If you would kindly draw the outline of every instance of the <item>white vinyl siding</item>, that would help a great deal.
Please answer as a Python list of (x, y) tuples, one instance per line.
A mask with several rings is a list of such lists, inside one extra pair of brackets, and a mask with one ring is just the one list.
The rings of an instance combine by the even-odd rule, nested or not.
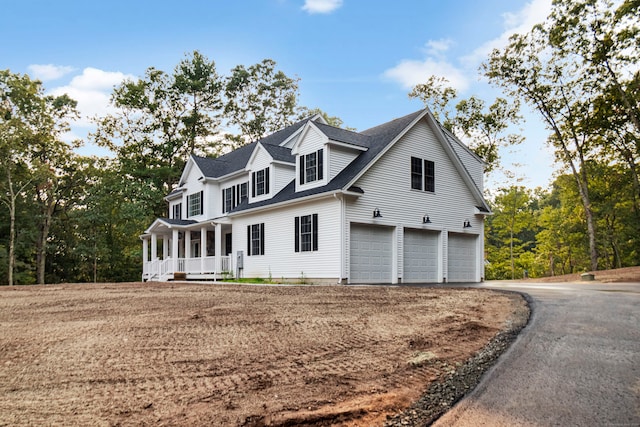
[[(311, 125), (303, 135), (294, 151), (296, 158), (296, 191), (301, 191), (327, 184), (327, 153), (325, 149), (327, 137)], [(317, 158), (319, 150), (323, 157), (321, 161), (322, 165), (322, 172), (316, 171), (315, 180), (309, 181), (307, 175), (307, 167), (308, 163), (305, 157), (316, 152), (316, 164), (320, 163)], [(304, 177), (304, 182), (301, 181), (301, 172)], [(319, 174), (323, 177), (318, 178)]]
[[(233, 250), (240, 248), (245, 252), (243, 273), (245, 277), (256, 277), (267, 278), (270, 274), (275, 280), (283, 277), (293, 279), (301, 278), (336, 279), (341, 278), (341, 271), (340, 204), (335, 197), (327, 197), (318, 200), (253, 214), (233, 216)], [(318, 250), (306, 252), (295, 252), (295, 243), (294, 224), (295, 218), (312, 214), (318, 214), (317, 242)], [(265, 255), (257, 257), (246, 257), (247, 235), (247, 226), (260, 222), (265, 223)]]
[[(354, 222), (435, 230), (444, 233), (448, 231), (477, 235), (483, 235), (483, 220), (474, 215), (477, 202), (472, 192), (466, 185), (446, 152), (431, 130), (427, 122), (423, 119), (411, 129), (372, 166), (354, 185), (363, 189), (364, 195), (347, 201), (346, 218), (347, 223)], [(411, 157), (432, 160), (436, 166), (435, 183), (436, 193), (411, 190)], [(394, 243), (398, 249), (395, 255), (396, 269), (400, 278), (404, 266), (402, 233), (397, 233), (397, 239)], [(442, 281), (446, 272), (446, 239), (441, 239), (442, 264), (437, 282)], [(382, 217), (373, 219), (374, 208), (379, 208)], [(431, 224), (423, 224), (423, 218), (425, 214), (429, 215)], [(473, 226), (464, 230), (463, 225), (468, 218)], [(345, 246), (349, 248), (349, 237), (345, 236)], [(351, 270), (347, 264), (347, 271)]]
[(280, 192), (284, 188), (295, 179), (295, 166), (293, 165), (276, 164), (274, 163), (271, 168), (273, 173), (271, 178), (272, 182), (272, 190), (274, 196)]
[(329, 180), (333, 179), (336, 176), (359, 155), (362, 151), (356, 151), (342, 147), (334, 145), (329, 145), (328, 151), (329, 175)]

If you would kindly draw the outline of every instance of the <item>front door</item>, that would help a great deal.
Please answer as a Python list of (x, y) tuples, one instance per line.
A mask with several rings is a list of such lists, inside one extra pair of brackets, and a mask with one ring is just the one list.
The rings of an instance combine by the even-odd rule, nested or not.
[(232, 253), (232, 233), (227, 233), (225, 236), (225, 255), (228, 256)]
[(201, 248), (199, 239), (194, 241), (191, 241), (191, 257), (194, 258), (200, 257), (200, 248)]

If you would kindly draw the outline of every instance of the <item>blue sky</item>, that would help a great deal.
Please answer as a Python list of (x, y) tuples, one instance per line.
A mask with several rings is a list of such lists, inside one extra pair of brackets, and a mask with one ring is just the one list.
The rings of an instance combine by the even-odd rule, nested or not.
[[(78, 101), (83, 118), (73, 125), (73, 135), (84, 140), (92, 127), (87, 117), (108, 112), (108, 101), (112, 88), (124, 78), (141, 77), (150, 66), (170, 72), (187, 53), (197, 50), (216, 62), (218, 73), (225, 75), (237, 64), (251, 65), (265, 58), (272, 58), (286, 74), (300, 78), (300, 105), (319, 108), (342, 119), (347, 126), (362, 130), (422, 108), (421, 102), (407, 98), (411, 87), (433, 74), (448, 78), (464, 98), (475, 94), (490, 103), (501, 93), (480, 78), (478, 67), (493, 47), (502, 47), (511, 33), (528, 31), (534, 23), (542, 21), (549, 14), (551, 0), (323, 0), (165, 1), (3, 0), (0, 32), (0, 68), (42, 80), (49, 93), (67, 93)], [(521, 128), (527, 140), (523, 145), (502, 153), (503, 165), (514, 172), (527, 187), (547, 186), (553, 173), (553, 157), (545, 143), (547, 131), (535, 115), (527, 114), (527, 121)], [(486, 185), (495, 188), (506, 181), (503, 176), (496, 173)], [(88, 144), (80, 150), (82, 154), (106, 153)]]

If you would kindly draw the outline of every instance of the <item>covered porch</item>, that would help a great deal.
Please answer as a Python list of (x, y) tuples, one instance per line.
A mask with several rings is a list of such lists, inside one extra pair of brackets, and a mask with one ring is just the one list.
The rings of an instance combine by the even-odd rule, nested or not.
[(143, 244), (143, 266), (142, 281), (196, 280), (215, 280), (234, 276), (231, 242), (231, 225), (226, 223), (209, 221), (205, 222), (159, 218), (140, 237)]

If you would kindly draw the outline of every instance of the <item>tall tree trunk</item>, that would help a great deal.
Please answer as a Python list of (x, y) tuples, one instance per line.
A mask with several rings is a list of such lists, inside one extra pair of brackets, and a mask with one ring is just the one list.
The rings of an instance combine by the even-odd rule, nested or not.
[(16, 236), (15, 225), (16, 215), (15, 217), (16, 203), (16, 198), (13, 192), (12, 182), (9, 183), (10, 191), (10, 230), (9, 249), (8, 272), (8, 285), (11, 286), (13, 285), (13, 278), (15, 266), (15, 240)]
[(51, 223), (56, 206), (55, 202), (48, 200), (45, 203), (42, 215), (39, 233), (36, 245), (36, 279), (38, 284), (45, 284), (46, 255), (47, 251), (47, 242), (51, 225)]

